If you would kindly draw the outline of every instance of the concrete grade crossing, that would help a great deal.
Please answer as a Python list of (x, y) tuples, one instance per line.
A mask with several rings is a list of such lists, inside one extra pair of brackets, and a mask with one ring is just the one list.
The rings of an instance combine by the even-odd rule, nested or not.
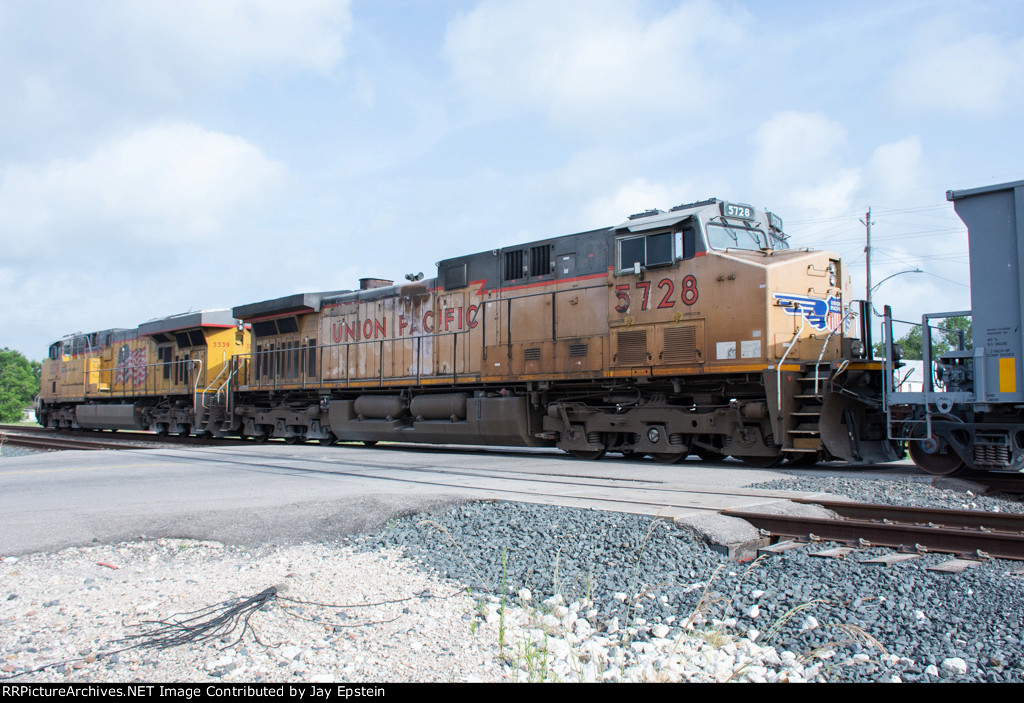
[(89, 544), (164, 537), (207, 539), (252, 546), (335, 539), (381, 526), (394, 516), (424, 511), (465, 500), (504, 500), (624, 512), (715, 526), (710, 531), (721, 530), (725, 518), (711, 519), (719, 510), (760, 508), (794, 497), (811, 498), (822, 494), (747, 489), (743, 486), (786, 476), (778, 471), (753, 469), (734, 462), (689, 462), (667, 466), (652, 462), (608, 458), (598, 462), (582, 462), (557, 453), (458, 447), (441, 449), (390, 445), (374, 447), (265, 444), (248, 446), (161, 448), (101, 452), (69, 451), (5, 458), (0, 463), (0, 555), (14, 555)]

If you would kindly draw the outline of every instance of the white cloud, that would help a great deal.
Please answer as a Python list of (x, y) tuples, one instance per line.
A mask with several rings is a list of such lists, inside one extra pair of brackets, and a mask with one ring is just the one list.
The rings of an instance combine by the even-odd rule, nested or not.
[[(688, 2), (657, 18), (646, 18), (636, 2), (577, 0), (553, 3), (543, 1), (505, 2), (487, 0), (449, 23), (445, 48), (455, 78), (472, 96), (501, 103), (522, 104), (548, 112), (550, 116), (587, 125), (601, 125), (650, 110), (677, 117), (685, 106), (695, 114), (709, 109), (718, 90), (713, 78), (716, 64), (727, 60), (735, 64), (737, 53), (730, 50), (745, 43), (750, 20), (743, 11), (728, 12), (707, 1)], [(645, 122), (659, 115), (654, 113), (643, 115)]]
[(608, 226), (620, 224), (631, 214), (652, 209), (666, 210), (683, 202), (690, 189), (690, 185), (663, 183), (653, 183), (644, 178), (636, 178), (624, 184), (609, 197), (600, 197), (593, 200), (584, 207), (584, 215), (597, 226)]
[(866, 177), (868, 191), (875, 193), (885, 193), (889, 197), (920, 189), (926, 181), (922, 163), (923, 147), (919, 137), (913, 136), (901, 140), (881, 145), (874, 150), (868, 163)]
[[(133, 0), (94, 0), (88, 3), (54, 0), (43, 14), (32, 4), (10, 8), (0, 27), (0, 87), (31, 100), (38, 85), (58, 93), (66, 109), (82, 110), (73, 102), (90, 103), (90, 97), (104, 96), (107, 102), (142, 97), (180, 101), (208, 87), (236, 86), (256, 72), (277, 77), (304, 70), (330, 75), (342, 61), (352, 25), (348, 0), (176, 0), (172, 2), (137, 2)], [(24, 76), (30, 76), (33, 84), (24, 86)]]
[(194, 242), (219, 233), (224, 220), (243, 207), (256, 204), (283, 181), (285, 169), (242, 138), (203, 129), (191, 123), (171, 123), (144, 128), (100, 146), (87, 156), (32, 164), (12, 165), (0, 171), (0, 230), (9, 256), (20, 258), (44, 257), (38, 242), (47, 241), (54, 250), (44, 254), (48, 261), (81, 256), (105, 256), (115, 253), (106, 249), (119, 241), (130, 241), (133, 248), (167, 245), (171, 242)]
[(753, 138), (756, 151), (753, 159), (752, 178), (753, 189), (765, 202), (774, 203), (773, 208), (787, 206), (806, 214), (821, 216), (849, 210), (853, 197), (860, 185), (859, 169), (846, 166), (847, 156), (846, 129), (820, 113), (786, 112), (777, 114), (758, 128)]
[(343, 40), (352, 27), (348, 2), (343, 0), (215, 0), (178, 0), (172, 3), (140, 3), (133, 0), (113, 2), (111, 24), (125, 23), (119, 29), (125, 34), (137, 33), (142, 40), (135, 47), (168, 66), (181, 62), (221, 74), (240, 74), (250, 70), (264, 70), (282, 67), (313, 70), (326, 73), (332, 70), (343, 56)]
[(945, 20), (926, 26), (910, 44), (904, 62), (895, 69), (889, 82), (888, 90), (892, 100), (900, 106), (921, 111), (937, 109), (984, 116), (995, 114), (1014, 104), (1019, 104), (1019, 86), (1024, 77), (1024, 39), (1004, 40), (992, 34), (977, 33), (964, 36), (963, 29)]

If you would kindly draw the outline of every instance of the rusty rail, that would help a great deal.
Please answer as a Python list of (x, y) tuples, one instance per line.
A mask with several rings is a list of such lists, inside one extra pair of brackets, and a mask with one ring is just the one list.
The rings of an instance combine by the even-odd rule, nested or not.
[(740, 511), (722, 511), (722, 515), (744, 519), (756, 527), (777, 536), (824, 540), (923, 551), (976, 555), (980, 552), (992, 557), (1024, 561), (1024, 516), (985, 512), (940, 510), (805, 500), (800, 502), (820, 505), (850, 517), (833, 519), (801, 517)]

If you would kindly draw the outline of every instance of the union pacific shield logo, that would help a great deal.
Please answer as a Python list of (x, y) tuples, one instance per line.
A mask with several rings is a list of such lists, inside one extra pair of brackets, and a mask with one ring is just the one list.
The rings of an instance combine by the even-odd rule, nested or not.
[(844, 317), (841, 300), (833, 295), (825, 299), (802, 295), (781, 293), (773, 293), (774, 297), (783, 308), (786, 314), (793, 316), (802, 316), (815, 330), (833, 332), (840, 326)]

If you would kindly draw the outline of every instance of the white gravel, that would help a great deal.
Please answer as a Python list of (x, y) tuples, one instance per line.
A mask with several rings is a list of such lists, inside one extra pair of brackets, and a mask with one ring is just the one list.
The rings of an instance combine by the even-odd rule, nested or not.
[[(697, 615), (688, 622), (649, 625), (641, 618), (601, 622), (589, 601), (565, 603), (559, 595), (536, 604), (526, 589), (508, 595), (508, 601), (467, 593), (462, 586), (433, 577), (393, 549), (359, 553), (344, 545), (309, 544), (277, 548), (248, 549), (192, 540), (165, 539), (5, 558), (0, 569), (0, 650), (3, 676), (22, 682), (313, 682), (678, 681), (819, 681), (830, 651), (809, 660), (724, 633), (723, 624)], [(273, 585), (284, 597), (343, 606), (339, 608), (298, 604), (278, 599), (252, 614), (249, 630), (211, 641), (161, 649), (133, 648), (121, 639), (145, 632), (146, 622), (183, 620), (182, 615), (229, 599), (254, 595)]]
[[(316, 681), (495, 681), (508, 677), (494, 655), (498, 627), (483, 623), (473, 628), (463, 617), (472, 612), (472, 602), (457, 588), (428, 576), (391, 550), (360, 554), (343, 547), (312, 545), (248, 550), (207, 542), (167, 539), (147, 542), (67, 549), (55, 554), (39, 554), (4, 560), (0, 612), (5, 675), (67, 660), (74, 662), (17, 677), (19, 681)], [(117, 640), (141, 633), (140, 622), (169, 618), (235, 597), (253, 595), (276, 584), (285, 596), (352, 607), (324, 608), (277, 601), (250, 619), (251, 630), (235, 645), (241, 630), (222, 640), (167, 649), (135, 649), (100, 657), (128, 645)], [(359, 608), (359, 604), (398, 599), (402, 602)]]

